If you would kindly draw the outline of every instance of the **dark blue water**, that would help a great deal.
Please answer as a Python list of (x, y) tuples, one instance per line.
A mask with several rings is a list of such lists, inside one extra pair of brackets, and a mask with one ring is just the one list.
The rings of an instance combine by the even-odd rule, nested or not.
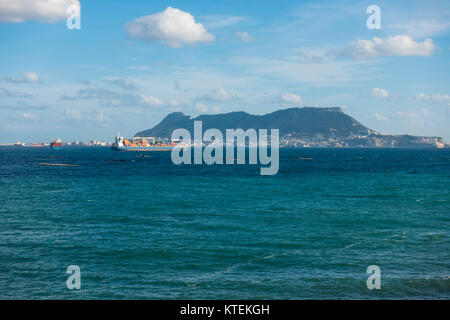
[[(423, 298), (450, 298), (450, 150), (350, 149), (280, 149), (280, 172), (275, 176), (259, 176), (259, 166), (239, 165), (192, 165), (176, 166), (171, 163), (170, 152), (151, 152), (144, 158), (135, 153), (114, 152), (106, 148), (67, 148), (60, 150), (0, 147), (0, 298), (55, 299), (226, 299)], [(70, 264), (81, 267), (81, 290), (68, 290), (66, 269)], [(381, 290), (369, 290), (366, 285), (368, 265), (378, 265), (381, 269)], [(75, 164), (80, 167), (42, 167), (41, 162)]]

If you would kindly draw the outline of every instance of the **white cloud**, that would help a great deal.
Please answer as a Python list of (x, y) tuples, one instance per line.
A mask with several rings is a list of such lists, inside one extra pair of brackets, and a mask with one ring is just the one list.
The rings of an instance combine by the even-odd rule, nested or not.
[(389, 118), (380, 114), (376, 113), (375, 115), (376, 119), (381, 121), (385, 121), (389, 120)]
[(430, 96), (424, 94), (424, 93), (420, 93), (416, 95), (416, 100), (421, 101), (428, 101), (430, 98)]
[(209, 33), (201, 23), (197, 23), (191, 14), (172, 7), (169, 7), (162, 12), (141, 17), (124, 25), (129, 35), (132, 38), (144, 39), (150, 42), (160, 41), (174, 48), (178, 48), (186, 44), (191, 45), (200, 42), (212, 42), (215, 38), (213, 34)]
[(247, 33), (249, 32), (237, 32), (236, 34), (239, 39), (244, 42), (252, 42), (253, 40), (253, 38)]
[(424, 101), (439, 102), (450, 103), (450, 95), (446, 94), (437, 94), (427, 95), (423, 93), (418, 93), (415, 98), (419, 101)]
[(433, 94), (431, 97), (432, 100), (438, 102), (450, 102), (450, 96), (447, 94)]
[(209, 109), (205, 104), (200, 103), (196, 103), (195, 106), (195, 110), (200, 113), (207, 113)]
[(302, 103), (302, 99), (299, 95), (295, 94), (287, 93), (285, 93), (281, 95), (281, 99), (285, 102), (289, 104), (297, 105), (301, 105)]
[(36, 83), (41, 82), (41, 80), (38, 74), (34, 72), (22, 72), (20, 76), (18, 77), (13, 77), (0, 75), (0, 81), (3, 81), (11, 83)]
[(216, 114), (221, 112), (221, 108), (218, 106), (209, 107), (206, 105), (202, 103), (196, 103), (194, 106), (194, 110), (199, 113), (206, 114), (206, 113), (211, 114)]
[(387, 90), (378, 88), (373, 88), (371, 92), (371, 96), (378, 98), (384, 99), (389, 97), (389, 92)]
[(396, 112), (395, 115), (400, 117), (412, 119), (417, 119), (422, 118), (417, 113), (409, 112)]
[(151, 107), (159, 107), (163, 105), (164, 103), (160, 98), (152, 96), (145, 96), (143, 95), (141, 96), (144, 104)]
[(428, 38), (422, 41), (416, 41), (407, 35), (398, 35), (385, 38), (379, 38), (375, 37), (371, 40), (358, 39), (354, 46), (345, 50), (344, 51), (357, 59), (361, 59), (388, 56), (430, 56), (437, 48), (432, 39)]
[(39, 117), (36, 115), (32, 113), (26, 112), (25, 112), (21, 114), (21, 118), (29, 120), (39, 120)]
[(34, 83), (39, 82), (41, 81), (39, 76), (34, 72), (23, 72), (21, 77), (20, 79), (24, 82)]
[(67, 10), (70, 5), (75, 5), (80, 6), (80, 2), (77, 0), (0, 0), (0, 22), (13, 23), (19, 23), (29, 21), (36, 21), (50, 23), (67, 19), (68, 17)]
[(239, 98), (237, 93), (223, 89), (219, 89), (219, 90), (212, 92), (201, 97), (200, 98), (200, 99), (204, 100), (220, 102), (230, 101), (235, 100)]

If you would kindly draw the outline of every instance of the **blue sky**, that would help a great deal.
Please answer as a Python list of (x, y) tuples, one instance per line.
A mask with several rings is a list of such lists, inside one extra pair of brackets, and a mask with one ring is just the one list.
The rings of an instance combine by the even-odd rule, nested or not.
[[(25, 141), (48, 141), (57, 136), (66, 141), (94, 139), (111, 140), (117, 132), (129, 136), (155, 125), (168, 113), (178, 110), (193, 116), (205, 113), (223, 113), (242, 110), (255, 114), (263, 114), (283, 108), (299, 106), (338, 106), (370, 128), (384, 133), (441, 136), (450, 141), (450, 2), (446, 1), (126, 1), (81, 1), (81, 29), (68, 30), (66, 9), (74, 0), (50, 0), (44, 4), (39, 0), (17, 0), (14, 9), (4, 0), (0, 0), (0, 142)], [(368, 6), (375, 4), (381, 9), (381, 29), (369, 30), (366, 25)]]

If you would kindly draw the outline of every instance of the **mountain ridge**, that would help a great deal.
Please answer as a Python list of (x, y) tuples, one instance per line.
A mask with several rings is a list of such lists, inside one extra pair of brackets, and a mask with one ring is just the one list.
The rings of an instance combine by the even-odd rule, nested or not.
[(152, 128), (138, 132), (135, 136), (145, 136), (170, 137), (172, 131), (178, 128), (185, 128), (192, 132), (193, 126), (193, 121), (202, 121), (204, 129), (215, 128), (220, 130), (233, 128), (236, 129), (240, 128), (246, 130), (250, 128), (259, 129), (280, 129), (280, 136), (292, 133), (303, 135), (329, 134), (330, 129), (336, 130), (335, 135), (342, 136), (359, 133), (368, 133), (370, 129), (362, 125), (355, 119), (347, 115), (338, 107), (325, 107), (321, 108), (309, 107), (304, 107), (300, 108), (291, 108), (278, 110), (264, 115), (253, 115), (243, 111), (237, 111), (226, 113), (210, 115), (199, 115), (195, 119), (181, 112), (173, 112), (166, 116), (159, 124)]
[(349, 147), (444, 147), (445, 141), (440, 137), (426, 137), (407, 135), (389, 135), (380, 133), (365, 126), (354, 118), (348, 115), (339, 107), (297, 107), (295, 108), (282, 109), (263, 115), (253, 115), (243, 111), (237, 111), (226, 113), (210, 115), (206, 114), (200, 115), (194, 118), (181, 112), (174, 112), (167, 115), (162, 121), (152, 128), (138, 132), (135, 136), (149, 136), (170, 139), (172, 133), (175, 129), (182, 128), (186, 129), (193, 135), (194, 121), (202, 121), (202, 131), (212, 128), (218, 129), (224, 133), (226, 129), (278, 129), (282, 145), (289, 146), (318, 146)]

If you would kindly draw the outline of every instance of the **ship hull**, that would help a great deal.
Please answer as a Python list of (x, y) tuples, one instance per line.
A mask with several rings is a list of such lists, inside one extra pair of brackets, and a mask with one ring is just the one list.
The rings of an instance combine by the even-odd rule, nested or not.
[(171, 151), (172, 149), (172, 147), (167, 147), (151, 146), (143, 147), (145, 146), (139, 147), (133, 147), (119, 146), (121, 147), (116, 146), (112, 146), (111, 149), (115, 151), (135, 151), (139, 152), (158, 151)]

